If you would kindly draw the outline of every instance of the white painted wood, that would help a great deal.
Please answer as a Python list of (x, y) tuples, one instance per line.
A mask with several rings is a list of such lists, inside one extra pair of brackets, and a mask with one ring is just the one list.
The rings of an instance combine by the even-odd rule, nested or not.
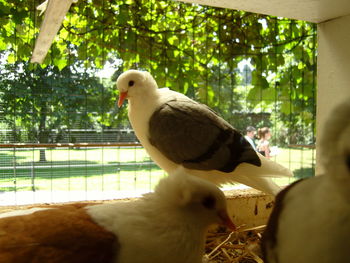
[(180, 0), (181, 2), (194, 3), (211, 6), (234, 9), (256, 13), (276, 16), (308, 21), (311, 22), (318, 23), (343, 16), (350, 14), (350, 0)]
[[(349, 46), (350, 40), (350, 15), (322, 23), (318, 24), (318, 64), (317, 83), (318, 87), (317, 98), (317, 142), (321, 137), (324, 123), (333, 107), (350, 95), (350, 50)], [(316, 162), (318, 164), (321, 156), (323, 152), (317, 151)], [(316, 174), (322, 173), (324, 169), (317, 164)]]
[(42, 63), (45, 58), (48, 51), (55, 37), (61, 26), (62, 22), (72, 3), (72, 0), (49, 0), (45, 13), (45, 17), (41, 26), (39, 35), (37, 39), (31, 60), (32, 63)]
[(8, 212), (4, 213), (0, 213), (0, 218), (11, 217), (13, 217), (27, 215), (34, 213), (38, 211), (42, 211), (50, 209), (53, 209), (48, 207), (44, 208), (37, 207), (35, 208), (26, 209), (20, 210), (15, 210)]

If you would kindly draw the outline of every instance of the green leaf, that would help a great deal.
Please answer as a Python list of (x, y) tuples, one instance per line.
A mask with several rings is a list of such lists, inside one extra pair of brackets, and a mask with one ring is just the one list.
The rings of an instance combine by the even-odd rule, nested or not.
[(7, 58), (7, 62), (13, 64), (11, 63), (15, 63), (16, 59), (15, 54), (14, 53), (10, 53)]
[(68, 62), (66, 59), (56, 59), (55, 57), (54, 62), (54, 64), (59, 68), (57, 69), (61, 70), (65, 67), (67, 66)]
[(281, 112), (287, 115), (291, 114), (291, 105), (290, 101), (284, 101), (281, 105), (281, 109), (280, 107)]

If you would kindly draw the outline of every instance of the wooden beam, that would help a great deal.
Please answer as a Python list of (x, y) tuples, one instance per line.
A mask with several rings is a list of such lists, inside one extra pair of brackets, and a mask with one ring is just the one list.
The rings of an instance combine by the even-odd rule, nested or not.
[(121, 143), (123, 142), (119, 143), (18, 143), (0, 144), (0, 148), (63, 148), (70, 147), (68, 148), (79, 147), (85, 148), (94, 147), (142, 147), (141, 143), (134, 142), (133, 143), (129, 142)]
[(41, 26), (38, 38), (37, 38), (34, 50), (31, 59), (31, 63), (41, 63), (43, 62), (54, 39), (62, 24), (63, 20), (71, 5), (74, 0), (48, 0), (47, 7), (45, 13), (44, 19)]

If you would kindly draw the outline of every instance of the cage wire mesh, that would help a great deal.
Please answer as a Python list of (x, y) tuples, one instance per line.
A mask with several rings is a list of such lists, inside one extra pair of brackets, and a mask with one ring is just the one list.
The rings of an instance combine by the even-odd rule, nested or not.
[(151, 190), (164, 173), (153, 162), (139, 143), (128, 122), (125, 107), (119, 110), (116, 106), (117, 95), (114, 85), (115, 78), (125, 70), (131, 68), (143, 69), (151, 72), (161, 87), (169, 87), (208, 105), (244, 134), (246, 126), (269, 127), (273, 135), (270, 143), (274, 146), (275, 154), (272, 159), (290, 168), (295, 173), (295, 178), (275, 180), (280, 184), (287, 184), (296, 178), (314, 175), (315, 153), (316, 34), (315, 24), (231, 10), (170, 1), (133, 1), (129, 0), (97, 1), (84, 0), (72, 6), (52, 47), (42, 66), (29, 64), (28, 60), (42, 19), (35, 8), (40, 2), (34, 1), (19, 4), (14, 1), (8, 1), (0, 37), (1, 56), (0, 123), (0, 205), (13, 204), (115, 198)]

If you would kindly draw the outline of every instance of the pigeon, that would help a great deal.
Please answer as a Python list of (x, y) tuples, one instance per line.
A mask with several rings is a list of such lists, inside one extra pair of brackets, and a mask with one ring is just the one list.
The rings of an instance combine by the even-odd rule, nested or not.
[(349, 242), (350, 230), (350, 115), (350, 97), (346, 102), (338, 105), (327, 120), (319, 143), (320, 163), (324, 169), (324, 173), (308, 179), (300, 180), (291, 184), (277, 195), (275, 205), (268, 222), (266, 229), (263, 234), (262, 249), (266, 263), (340, 263), (349, 262), (350, 258)]
[(192, 176), (185, 176), (181, 173), (174, 173), (160, 180), (155, 190), (134, 201), (122, 201), (101, 204), (75, 203), (45, 207), (37, 207), (0, 214), (0, 263), (33, 263), (37, 262), (60, 263), (193, 263), (201, 263), (204, 256), (205, 239), (207, 228), (212, 224), (223, 224), (234, 231), (235, 227), (228, 214), (226, 200), (222, 191), (213, 184), (202, 179)]
[(291, 171), (275, 162), (271, 161), (255, 151), (241, 133), (220, 117), (211, 109), (204, 104), (199, 103), (182, 94), (166, 88), (158, 88), (156, 82), (149, 72), (134, 70), (128, 70), (119, 76), (116, 83), (119, 93), (118, 107), (122, 106), (124, 100), (128, 99), (128, 117), (137, 137), (154, 162), (169, 174), (181, 166), (186, 173), (204, 178), (218, 185), (235, 182), (242, 183), (272, 195), (280, 191), (280, 187), (272, 181), (271, 177), (292, 176)]

